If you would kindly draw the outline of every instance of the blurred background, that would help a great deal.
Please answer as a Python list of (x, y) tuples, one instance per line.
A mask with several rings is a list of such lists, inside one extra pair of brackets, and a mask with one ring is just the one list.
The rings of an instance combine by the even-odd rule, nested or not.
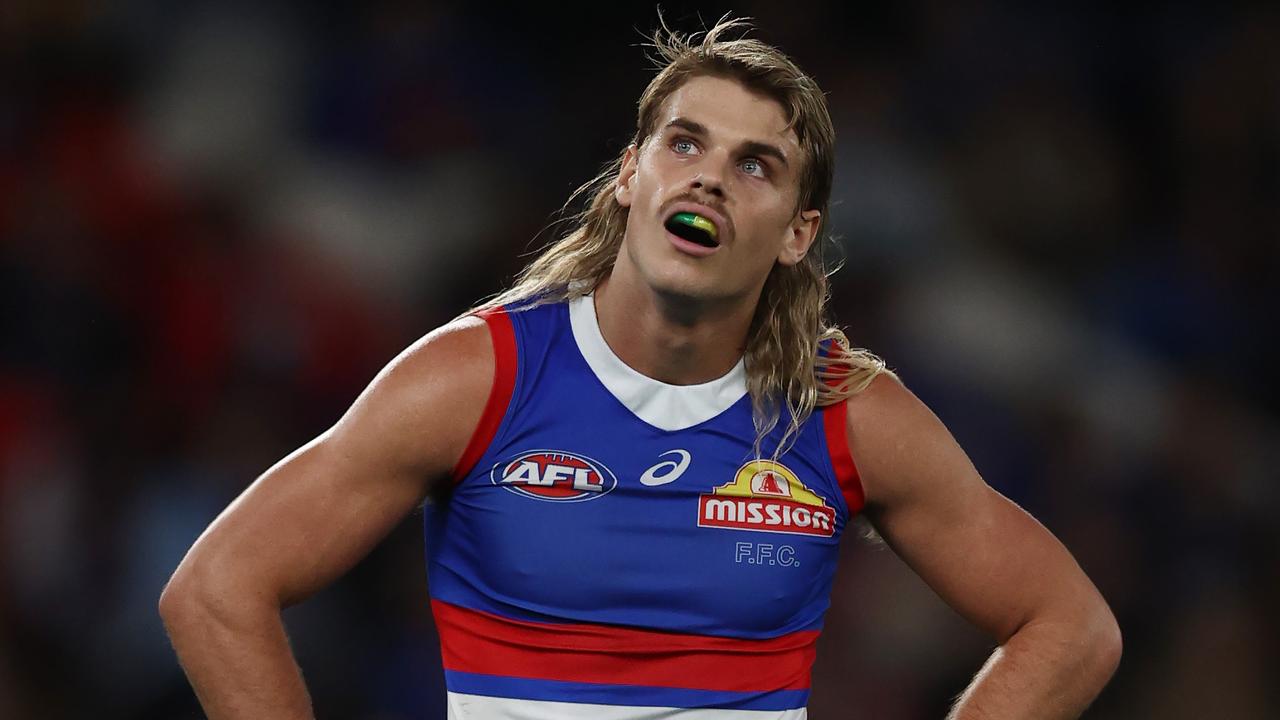
[[(535, 239), (574, 188), (620, 151), (634, 129), (635, 102), (652, 72), (637, 43), (657, 23), (653, 4), (617, 2), (576, 10), (412, 3), (6, 2), (0, 22), (0, 718), (186, 718), (200, 715), (154, 609), (163, 584), (199, 532), (263, 469), (334, 422), (381, 365), (416, 338), (503, 286), (552, 232)], [(1068, 545), (1116, 610), (1127, 640), (1122, 668), (1087, 718), (1280, 718), (1279, 384), (1280, 322), (1280, 14), (1275, 6), (1191, 2), (1089, 9), (1086, 4), (794, 2), (666, 7), (671, 22), (690, 30), (728, 10), (758, 18), (758, 36), (789, 51), (827, 90), (839, 140), (832, 224), (848, 263), (835, 279), (834, 311), (855, 342), (880, 353), (947, 423), (989, 482), (1032, 512)], [(849, 537), (815, 673), (812, 718), (937, 719), (992, 648), (883, 548)], [(419, 516), (412, 517), (348, 577), (285, 616), (321, 718), (443, 718), (441, 668), (426, 599)]]

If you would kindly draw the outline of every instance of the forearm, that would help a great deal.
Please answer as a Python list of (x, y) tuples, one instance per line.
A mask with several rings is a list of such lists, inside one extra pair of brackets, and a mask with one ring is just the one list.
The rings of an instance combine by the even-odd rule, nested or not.
[(1105, 616), (1090, 623), (1039, 622), (1025, 625), (994, 652), (956, 703), (947, 720), (1010, 720), (1026, 718), (1053, 720), (1079, 717), (1102, 689), (1115, 671), (1120, 655), (1119, 633), (1109, 612)]
[(182, 598), (167, 591), (161, 605), (165, 625), (183, 668), (207, 716), (212, 720), (229, 720), (243, 718), (277, 718), (285, 720), (311, 720), (313, 716), (309, 697), (299, 669), (290, 649), (279, 609), (268, 604), (208, 602), (191, 593)]

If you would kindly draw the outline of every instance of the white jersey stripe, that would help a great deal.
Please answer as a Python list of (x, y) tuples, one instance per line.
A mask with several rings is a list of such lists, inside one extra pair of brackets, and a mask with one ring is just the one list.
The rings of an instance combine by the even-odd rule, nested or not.
[(807, 720), (806, 708), (784, 710), (760, 710), (698, 709), (661, 707), (625, 706), (517, 699), (448, 692), (448, 720)]

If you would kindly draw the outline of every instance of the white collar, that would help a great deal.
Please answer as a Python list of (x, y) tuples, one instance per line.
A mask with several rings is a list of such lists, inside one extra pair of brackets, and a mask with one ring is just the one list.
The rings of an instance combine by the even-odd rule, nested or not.
[(645, 376), (624, 363), (607, 344), (600, 331), (592, 294), (568, 302), (571, 327), (578, 349), (597, 378), (614, 397), (644, 422), (666, 431), (681, 430), (704, 422), (722, 413), (743, 397), (747, 391), (744, 359), (740, 359), (728, 373), (717, 379), (697, 385), (671, 385)]

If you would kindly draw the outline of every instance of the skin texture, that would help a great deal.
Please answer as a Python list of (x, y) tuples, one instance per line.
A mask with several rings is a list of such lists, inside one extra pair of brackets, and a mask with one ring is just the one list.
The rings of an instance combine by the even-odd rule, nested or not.
[[(311, 718), (310, 701), (281, 625), (280, 609), (304, 599), (346, 572), (428, 495), (441, 491), (477, 423), (492, 382), (494, 362), (488, 330), (474, 318), (454, 322), (417, 342), (379, 374), (337, 425), (260, 476), (203, 534), (180, 565), (161, 598), (161, 612), (182, 663), (209, 718)], [(804, 158), (778, 104), (722, 77), (697, 77), (668, 97), (655, 135), (627, 151), (614, 198), (629, 210), (626, 235), (612, 274), (594, 294), (601, 332), (613, 351), (634, 370), (671, 384), (691, 384), (715, 379), (737, 363), (766, 276), (775, 263), (794, 264), (809, 250), (820, 221), (817, 211), (797, 209), (799, 174)], [(939, 420), (894, 378), (885, 375), (847, 403), (848, 442), (865, 484), (868, 516), (885, 540), (953, 607), (1000, 645), (953, 710), (955, 720), (1073, 717), (1081, 713), (1114, 671), (1120, 652), (1119, 632), (1105, 603), (1066, 550), (1043, 526), (986, 485)], [(721, 219), (720, 247), (710, 256), (687, 252), (672, 242), (662, 225), (677, 201), (696, 203)], [(774, 148), (782, 159), (759, 152), (762, 145)]]

